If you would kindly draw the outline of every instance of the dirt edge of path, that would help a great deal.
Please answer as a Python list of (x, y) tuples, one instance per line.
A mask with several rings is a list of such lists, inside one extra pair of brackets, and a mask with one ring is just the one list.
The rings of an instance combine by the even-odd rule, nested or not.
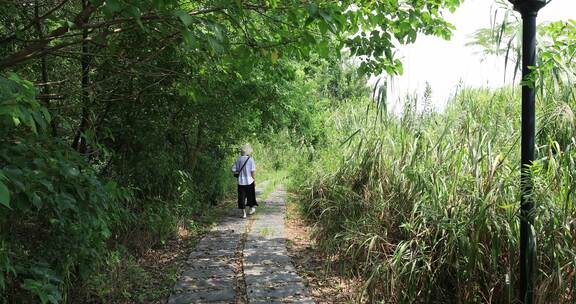
[(320, 252), (311, 236), (312, 227), (306, 224), (302, 218), (294, 195), (287, 195), (286, 214), (286, 236), (288, 253), (293, 262), (298, 273), (303, 279), (307, 287), (310, 294), (314, 299), (316, 303), (358, 303), (361, 288), (361, 281), (341, 276), (335, 271), (325, 261), (331, 260), (326, 255)]

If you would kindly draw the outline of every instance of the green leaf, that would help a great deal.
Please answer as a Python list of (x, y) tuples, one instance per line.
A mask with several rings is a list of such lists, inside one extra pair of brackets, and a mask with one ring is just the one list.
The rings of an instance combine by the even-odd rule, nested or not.
[(44, 116), (45, 121), (49, 123), (51, 120), (52, 119), (50, 113), (46, 108), (42, 107), (40, 110), (40, 111)]
[(186, 27), (190, 26), (193, 22), (193, 17), (186, 13), (185, 11), (181, 10), (177, 10), (175, 13), (175, 14), (182, 22)]
[(31, 201), (34, 206), (39, 209), (42, 207), (42, 200), (38, 194), (37, 193), (33, 193), (31, 196)]
[(326, 40), (322, 40), (318, 45), (317, 48), (318, 54), (323, 57), (328, 57), (329, 53), (329, 46), (327, 41)]
[(210, 22), (208, 25), (214, 34), (216, 38), (217, 39), (222, 42), (225, 40), (224, 29), (224, 27), (218, 23)]
[(142, 28), (144, 27), (144, 26), (141, 20), (141, 14), (142, 16), (140, 9), (136, 6), (132, 6), (128, 8), (126, 12), (128, 16), (129, 16), (135, 19), (137, 24)]
[(209, 44), (216, 54), (217, 53), (221, 53), (224, 51), (224, 47), (223, 46), (218, 40), (211, 37), (208, 37), (208, 40)]
[(326, 33), (328, 30), (328, 25), (324, 22), (322, 22), (318, 24), (319, 28), (320, 31), (322, 35), (326, 34)]
[(104, 13), (110, 15), (118, 12), (121, 11), (122, 8), (120, 2), (117, 0), (106, 0), (105, 3), (104, 9)]
[(316, 3), (313, 3), (313, 2), (306, 5), (306, 9), (311, 17), (316, 17), (318, 13), (318, 8), (316, 4)]
[(303, 38), (304, 42), (311, 44), (315, 44), (317, 43), (316, 39), (310, 32), (306, 31), (303, 34)]
[(319, 10), (319, 13), (322, 18), (327, 22), (329, 23), (333, 22), (333, 19), (331, 15), (325, 10)]
[(10, 208), (10, 192), (9, 190), (4, 183), (0, 181), (0, 204), (5, 206), (6, 207)]
[(196, 41), (192, 31), (188, 30), (184, 30), (182, 34), (183, 34), (183, 39), (186, 46), (191, 49), (194, 47)]
[(165, 1), (163, 0), (153, 0), (153, 2), (152, 2), (155, 8), (160, 9), (164, 9), (166, 5)]

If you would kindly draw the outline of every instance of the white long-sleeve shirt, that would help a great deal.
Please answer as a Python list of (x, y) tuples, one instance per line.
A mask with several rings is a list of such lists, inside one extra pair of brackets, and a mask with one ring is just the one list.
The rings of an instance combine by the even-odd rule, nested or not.
[[(254, 179), (252, 176), (252, 172), (256, 171), (256, 167), (254, 159), (250, 157), (243, 169), (240, 173), (238, 179), (238, 185), (249, 185), (253, 183)], [(231, 168), (233, 172), (240, 170), (248, 158), (249, 157), (244, 155), (239, 157), (233, 164)]]

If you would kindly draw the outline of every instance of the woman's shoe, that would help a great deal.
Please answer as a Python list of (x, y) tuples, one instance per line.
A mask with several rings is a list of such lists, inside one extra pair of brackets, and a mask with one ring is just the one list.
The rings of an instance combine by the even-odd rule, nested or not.
[(256, 208), (255, 207), (251, 207), (249, 213), (249, 215), (251, 215), (255, 213), (256, 212)]
[(246, 211), (247, 210), (243, 209), (243, 218), (246, 218), (247, 216)]

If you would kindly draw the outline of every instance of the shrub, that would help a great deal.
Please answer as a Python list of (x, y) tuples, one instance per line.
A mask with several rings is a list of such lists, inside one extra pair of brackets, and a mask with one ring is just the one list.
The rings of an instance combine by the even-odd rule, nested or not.
[(65, 286), (74, 280), (85, 279), (106, 248), (106, 241), (110, 235), (110, 224), (117, 213), (118, 201), (130, 198), (130, 193), (112, 183), (104, 184), (80, 155), (66, 145), (44, 134), (50, 119), (48, 111), (37, 103), (33, 86), (13, 75), (8, 79), (0, 77), (0, 127), (3, 131), (0, 135), (0, 188), (2, 199), (0, 207), (0, 286), (4, 301), (14, 302), (10, 297), (20, 294), (18, 300), (37, 298), (43, 303), (59, 303), (65, 296)]

